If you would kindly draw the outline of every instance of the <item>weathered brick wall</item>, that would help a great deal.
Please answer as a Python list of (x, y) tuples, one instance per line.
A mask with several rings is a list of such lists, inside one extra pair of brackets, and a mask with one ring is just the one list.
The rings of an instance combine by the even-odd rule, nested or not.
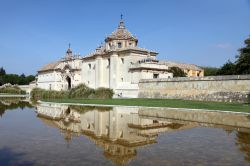
[(250, 101), (250, 75), (235, 75), (231, 76), (221, 76), (199, 77), (191, 78), (183, 77), (181, 78), (159, 79), (141, 80), (139, 83), (139, 98), (164, 98), (175, 99), (196, 100), (213, 101), (236, 102), (245, 103)]

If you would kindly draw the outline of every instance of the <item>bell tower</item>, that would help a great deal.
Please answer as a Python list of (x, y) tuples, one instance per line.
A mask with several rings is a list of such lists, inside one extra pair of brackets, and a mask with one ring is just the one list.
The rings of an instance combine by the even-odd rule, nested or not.
[(65, 59), (72, 59), (73, 57), (73, 53), (71, 49), (71, 44), (69, 42), (69, 48), (67, 49)]

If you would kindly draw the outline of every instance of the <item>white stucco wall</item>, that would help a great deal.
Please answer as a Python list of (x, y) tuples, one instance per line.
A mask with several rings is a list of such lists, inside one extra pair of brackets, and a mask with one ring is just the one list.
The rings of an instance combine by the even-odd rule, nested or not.
[[(71, 80), (71, 87), (74, 87), (81, 83), (82, 79), (81, 80), (81, 75), (80, 70), (81, 60), (77, 59), (69, 61), (61, 61), (61, 63), (57, 66), (58, 70), (51, 70), (38, 73), (37, 82), (37, 87), (48, 90), (67, 90), (68, 86), (68, 83), (66, 79), (68, 76)], [(71, 69), (79, 69), (79, 71), (73, 71), (72, 73)]]

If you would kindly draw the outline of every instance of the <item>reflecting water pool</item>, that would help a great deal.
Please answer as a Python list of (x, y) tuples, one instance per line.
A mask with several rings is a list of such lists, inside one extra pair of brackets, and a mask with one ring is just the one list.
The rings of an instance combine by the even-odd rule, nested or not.
[(200, 112), (181, 110), (167, 110), (147, 108), (125, 107), (104, 107), (82, 106), (72, 106), (57, 104), (32, 104), (28, 101), (23, 101), (23, 99), (0, 99), (0, 165), (91, 165), (196, 165), (250, 165), (250, 116), (242, 114), (235, 114), (212, 112)]

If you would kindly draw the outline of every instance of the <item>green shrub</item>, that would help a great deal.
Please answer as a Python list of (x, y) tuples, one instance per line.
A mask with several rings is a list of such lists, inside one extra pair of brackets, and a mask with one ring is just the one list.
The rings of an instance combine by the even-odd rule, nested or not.
[(99, 88), (95, 90), (91, 88), (90, 88), (84, 84), (79, 84), (79, 85), (71, 89), (69, 93), (69, 98), (89, 98), (104, 99), (108, 99), (112, 98), (112, 97), (114, 93), (112, 89), (106, 88)]
[(17, 86), (7, 86), (5, 87), (1, 87), (0, 89), (0, 93), (17, 94), (26, 94), (26, 92), (22, 90)]
[(31, 98), (35, 100), (40, 99), (42, 95), (41, 96), (42, 91), (43, 90), (39, 88), (36, 88), (32, 89), (32, 90), (30, 94)]
[(70, 98), (77, 98), (88, 99), (92, 99), (96, 98), (97, 99), (111, 99), (114, 93), (112, 89), (106, 88), (99, 88), (95, 90), (91, 88), (90, 88), (84, 84), (79, 84), (79, 85), (73, 88), (69, 91), (62, 91), (46, 90), (38, 88), (34, 88), (31, 92), (31, 97), (33, 100), (46, 99), (51, 99)]
[(68, 97), (68, 92), (66, 91), (62, 91), (46, 90), (38, 88), (34, 88), (31, 92), (31, 98), (35, 100), (44, 99), (51, 99), (66, 98)]
[(111, 99), (113, 97), (114, 93), (112, 89), (106, 88), (99, 88), (95, 90), (95, 94), (94, 94), (93, 98), (102, 99)]
[(95, 90), (91, 88), (90, 88), (84, 84), (79, 84), (79, 85), (71, 89), (69, 93), (69, 98), (91, 98), (91, 97), (95, 92)]

